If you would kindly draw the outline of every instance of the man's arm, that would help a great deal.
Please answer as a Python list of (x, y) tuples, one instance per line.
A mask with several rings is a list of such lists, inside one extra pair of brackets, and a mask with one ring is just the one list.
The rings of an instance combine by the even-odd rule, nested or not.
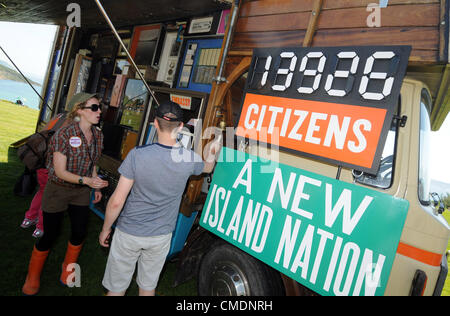
[(203, 173), (211, 173), (215, 166), (218, 154), (219, 154), (222, 147), (222, 136), (220, 135), (221, 136), (217, 137), (212, 141), (207, 144), (206, 145), (204, 151), (204, 158), (205, 156)]
[(99, 237), (99, 242), (101, 246), (106, 247), (110, 247), (106, 242), (111, 232), (111, 227), (118, 217), (122, 209), (128, 195), (135, 181), (127, 178), (121, 175), (118, 184), (113, 194), (110, 198), (108, 202), (105, 214), (105, 218), (102, 230)]
[(215, 161), (210, 162), (207, 160), (205, 161), (204, 162), (204, 168), (202, 172), (203, 173), (210, 173), (212, 172), (215, 165)]

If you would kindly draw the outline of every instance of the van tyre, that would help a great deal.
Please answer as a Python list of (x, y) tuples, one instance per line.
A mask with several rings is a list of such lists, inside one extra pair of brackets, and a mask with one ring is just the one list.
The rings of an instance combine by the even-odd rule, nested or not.
[(283, 284), (279, 273), (260, 261), (228, 243), (219, 242), (211, 247), (209, 252), (204, 257), (200, 266), (198, 278), (198, 293), (202, 296), (249, 296), (284, 295)]

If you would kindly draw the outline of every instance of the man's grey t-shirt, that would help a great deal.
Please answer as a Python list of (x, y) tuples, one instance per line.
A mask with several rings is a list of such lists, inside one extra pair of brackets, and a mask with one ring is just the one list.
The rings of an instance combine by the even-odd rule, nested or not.
[(178, 214), (182, 195), (186, 186), (189, 176), (201, 174), (204, 167), (201, 157), (192, 151), (181, 147), (170, 147), (156, 143), (132, 149), (118, 170), (121, 175), (134, 181), (133, 186), (118, 220), (117, 227), (122, 231), (131, 235), (142, 237), (165, 235), (174, 231)]

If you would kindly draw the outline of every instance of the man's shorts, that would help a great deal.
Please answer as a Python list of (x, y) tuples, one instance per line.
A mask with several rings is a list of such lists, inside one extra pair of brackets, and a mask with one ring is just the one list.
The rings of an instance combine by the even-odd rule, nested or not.
[(139, 237), (130, 235), (123, 232), (116, 228), (113, 238), (105, 272), (102, 284), (109, 291), (117, 293), (126, 291), (130, 285), (136, 266), (136, 261), (138, 264), (138, 269), (136, 281), (140, 289), (150, 291), (156, 288), (161, 271), (163, 267), (170, 248), (172, 234), (148, 237)]

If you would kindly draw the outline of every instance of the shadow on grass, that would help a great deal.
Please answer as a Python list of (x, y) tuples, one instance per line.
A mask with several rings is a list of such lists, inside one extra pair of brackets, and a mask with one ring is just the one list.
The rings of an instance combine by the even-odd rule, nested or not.
[[(13, 186), (25, 168), (22, 163), (18, 161), (15, 149), (8, 148), (8, 163), (0, 163), (0, 210), (2, 218), (0, 222), (0, 252), (2, 256), (0, 263), (0, 295), (22, 295), (21, 288), (25, 279), (30, 255), (36, 240), (31, 235), (35, 227), (25, 229), (19, 227), (34, 195), (23, 197), (13, 195)], [(98, 245), (97, 237), (101, 229), (102, 221), (95, 216), (90, 216), (88, 237), (79, 262), (81, 267), (82, 279), (81, 287), (72, 289), (63, 287), (58, 281), (70, 231), (69, 222), (66, 215), (60, 236), (53, 247), (45, 265), (42, 275), (40, 295), (103, 295), (104, 291), (101, 283), (108, 253)]]
[[(35, 227), (25, 229), (19, 227), (34, 195), (22, 197), (13, 195), (13, 188), (16, 181), (23, 171), (25, 166), (17, 159), (16, 149), (8, 148), (8, 163), (0, 163), (0, 251), (2, 260), (0, 260), (0, 296), (11, 296), (22, 295), (21, 289), (26, 276), (30, 255), (36, 240), (31, 236)], [(65, 216), (60, 236), (53, 246), (42, 272), (40, 296), (100, 296), (105, 294), (105, 290), (101, 284), (109, 250), (99, 246), (98, 237), (102, 227), (103, 221), (93, 213), (91, 213), (88, 226), (88, 234), (78, 262), (81, 269), (81, 287), (68, 288), (61, 285), (59, 279), (61, 268), (70, 234), (70, 224), (67, 214)], [(175, 274), (175, 263), (167, 263), (163, 271), (156, 293), (161, 296), (184, 295), (197, 295), (195, 280), (173, 289), (171, 285)], [(133, 280), (126, 295), (138, 295), (138, 288)]]

